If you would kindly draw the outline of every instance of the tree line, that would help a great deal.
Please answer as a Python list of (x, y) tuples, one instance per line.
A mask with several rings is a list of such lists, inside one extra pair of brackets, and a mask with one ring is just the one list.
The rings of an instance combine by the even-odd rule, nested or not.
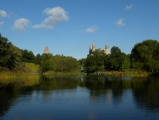
[(116, 46), (113, 46), (111, 49), (111, 54), (107, 55), (105, 54), (103, 50), (97, 50), (92, 53), (92, 54), (87, 56), (87, 58), (80, 59), (79, 61), (80, 65), (84, 67), (83, 71), (87, 73), (92, 73), (98, 71), (105, 71), (103, 70), (112, 71), (119, 71), (136, 70), (141, 71), (152, 72), (157, 71), (158, 73), (159, 67), (159, 43), (157, 40), (153, 40), (149, 39), (151, 40), (145, 40), (139, 43), (135, 44), (133, 48), (132, 49), (131, 54), (126, 54), (120, 50), (120, 48)]
[(39, 64), (40, 66), (40, 71), (42, 72), (46, 72), (51, 70), (57, 72), (70, 72), (76, 70), (77, 70), (78, 66), (78, 60), (75, 58), (69, 56), (59, 55), (45, 54), (38, 54), (35, 56), (32, 51), (24, 50), (17, 47), (12, 44), (8, 39), (0, 35), (0, 71), (9, 70), (19, 71), (23, 71), (23, 67), (25, 66), (25, 63), (32, 63)]
[(81, 67), (83, 72), (89, 73), (93, 73), (97, 71), (120, 71), (135, 70), (151, 72), (158, 71), (159, 69), (159, 42), (156, 40), (145, 40), (139, 43), (135, 44), (133, 48), (132, 49), (130, 54), (126, 54), (122, 52), (120, 48), (114, 45), (111, 49), (111, 54), (106, 55), (103, 50), (97, 50), (93, 52), (85, 58), (78, 60), (77, 59), (70, 56), (59, 55), (45, 54), (38, 54), (35, 56), (32, 51), (24, 50), (19, 48), (15, 46), (4, 37), (0, 35), (0, 70), (23, 70), (23, 67), (25, 63), (32, 63), (39, 64), (41, 73), (42, 72), (52, 71), (59, 72), (70, 72), (75, 70), (79, 70), (79, 66)]

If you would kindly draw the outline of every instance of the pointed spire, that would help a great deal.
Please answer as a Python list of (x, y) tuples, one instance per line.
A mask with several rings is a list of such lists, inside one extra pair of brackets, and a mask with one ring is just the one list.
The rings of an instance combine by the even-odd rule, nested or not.
[(50, 51), (48, 47), (46, 46), (45, 50), (44, 48), (43, 54), (50, 54)]

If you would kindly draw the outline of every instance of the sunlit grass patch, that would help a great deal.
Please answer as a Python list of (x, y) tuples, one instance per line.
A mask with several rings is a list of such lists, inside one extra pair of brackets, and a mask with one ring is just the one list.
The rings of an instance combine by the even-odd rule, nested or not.
[(140, 71), (109, 71), (105, 74), (108, 76), (130, 76), (135, 77), (133, 76), (138, 77), (145, 77), (149, 76), (149, 73), (148, 72)]
[(0, 84), (7, 84), (14, 83), (12, 84), (16, 83), (15, 84), (21, 83), (19, 84), (25, 84), (23, 85), (29, 86), (34, 84), (38, 84), (40, 79), (40, 75), (36, 74), (31, 74), (19, 72), (0, 72)]
[(32, 63), (25, 63), (25, 71), (27, 72), (38, 73), (40, 70), (40, 66), (36, 64)]

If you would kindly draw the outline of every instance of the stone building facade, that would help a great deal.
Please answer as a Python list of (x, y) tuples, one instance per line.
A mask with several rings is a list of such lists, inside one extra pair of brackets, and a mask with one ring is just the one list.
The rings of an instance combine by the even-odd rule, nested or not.
[(94, 45), (93, 43), (89, 48), (89, 55), (93, 54), (91, 53), (97, 50), (104, 50), (104, 52), (106, 55), (110, 54), (110, 50), (108, 44), (105, 45), (105, 49), (100, 49), (102, 48), (96, 49), (95, 43)]

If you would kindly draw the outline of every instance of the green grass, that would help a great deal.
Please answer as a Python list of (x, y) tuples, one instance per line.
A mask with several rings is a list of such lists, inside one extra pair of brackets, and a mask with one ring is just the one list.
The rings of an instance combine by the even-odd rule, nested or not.
[(32, 63), (25, 63), (24, 70), (27, 72), (34, 73), (38, 73), (40, 70), (40, 65), (39, 65)]
[(17, 71), (1, 71), (0, 74), (0, 84), (11, 84), (9, 83), (18, 84), (18, 83), (22, 84), (26, 86), (30, 86), (34, 84), (38, 84), (40, 79), (40, 75), (38, 74), (40, 70), (40, 66), (36, 64), (32, 63), (25, 63), (24, 67), (22, 68), (24, 69), (23, 72)]
[(42, 74), (45, 75), (76, 75), (85, 74), (87, 73), (82, 73), (79, 71), (65, 72), (59, 72), (49, 71)]
[(20, 72), (0, 72), (0, 84), (11, 84), (9, 83), (13, 84), (11, 83), (16, 84), (21, 83), (25, 85), (26, 86), (31, 86), (31, 85), (39, 83), (40, 77), (40, 75), (36, 74), (32, 74)]
[(145, 77), (149, 76), (149, 73), (148, 72), (140, 71), (109, 71), (105, 73), (107, 74), (105, 75), (110, 76), (126, 76), (139, 77)]

